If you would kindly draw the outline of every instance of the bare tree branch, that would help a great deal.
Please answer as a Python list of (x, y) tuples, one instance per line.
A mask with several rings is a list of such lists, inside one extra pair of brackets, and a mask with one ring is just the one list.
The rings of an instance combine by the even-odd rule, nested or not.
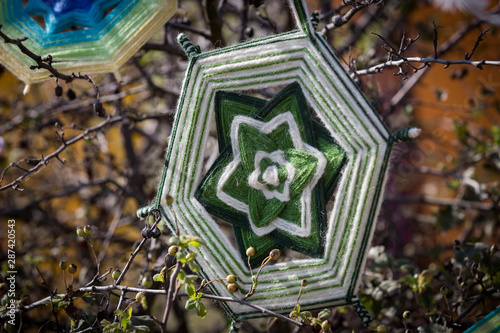
[(331, 20), (332, 22), (328, 24), (320, 31), (324, 34), (331, 30), (338, 28), (344, 25), (349, 22), (356, 13), (370, 5), (374, 4), (377, 5), (382, 2), (379, 0), (365, 0), (361, 1), (357, 0), (352, 0), (348, 1), (344, 1), (344, 4), (352, 7), (343, 15), (337, 15), (333, 16)]
[[(409, 65), (412, 63), (420, 63), (426, 65), (434, 63), (444, 64), (444, 68), (448, 68), (451, 65), (470, 65), (483, 70), (483, 66), (500, 66), (500, 61), (485, 60), (475, 61), (468, 60), (464, 59), (454, 60), (449, 60), (432, 58), (412, 57), (403, 57), (398, 60), (390, 60), (380, 64), (364, 69), (359, 70), (354, 73), (358, 76), (362, 75), (373, 74), (381, 73), (384, 68), (391, 67), (400, 67), (403, 65)], [(413, 66), (415, 73), (426, 67), (416, 68)]]
[[(122, 122), (125, 120), (130, 120), (135, 122), (150, 119), (171, 115), (169, 111), (168, 113), (160, 113), (148, 115), (138, 116), (137, 117), (129, 114), (125, 114), (108, 118), (104, 121), (97, 125), (86, 129), (80, 134), (66, 141), (64, 141), (60, 147), (50, 154), (46, 156), (42, 155), (35, 165), (31, 168), (27, 169), (21, 168), (26, 172), (9, 183), (1, 187), (0, 186), (0, 191), (3, 191), (9, 188), (20, 190), (19, 186), (17, 185), (30, 175), (37, 172), (48, 164), (53, 158), (58, 158), (61, 153), (70, 146), (81, 140), (86, 139), (90, 134), (101, 131), (114, 124)], [(6, 173), (10, 168), (19, 167), (16, 163), (11, 163), (11, 165), (2, 171), (0, 178), (0, 185), (3, 181)]]
[(69, 83), (76, 79), (80, 79), (85, 80), (91, 83), (94, 87), (97, 102), (99, 100), (99, 89), (97, 85), (92, 78), (88, 75), (77, 74), (73, 73), (70, 75), (64, 74), (60, 72), (52, 66), (53, 57), (50, 55), (44, 58), (34, 53), (22, 44), (29, 38), (25, 37), (17, 39), (11, 38), (5, 34), (1, 30), (2, 26), (0, 23), (0, 36), (4, 39), (5, 43), (12, 44), (16, 45), (20, 50), (24, 54), (34, 60), (38, 64), (31, 66), (32, 70), (40, 69), (44, 69), (50, 72), (53, 77), (63, 80)]

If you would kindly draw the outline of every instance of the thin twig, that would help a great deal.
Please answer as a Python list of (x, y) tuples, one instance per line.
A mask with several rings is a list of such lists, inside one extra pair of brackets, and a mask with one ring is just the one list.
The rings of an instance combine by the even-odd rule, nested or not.
[[(404, 86), (392, 97), (389, 103), (389, 107), (385, 113), (387, 113), (395, 106), (399, 104), (402, 100), (421, 78), (428, 71), (426, 70), (430, 67), (426, 67), (421, 70), (419, 70), (416, 74), (411, 76)], [(468, 33), (474, 28), (478, 26), (482, 22), (479, 20), (474, 20), (451, 36), (446, 42), (442, 43), (438, 49), (438, 58), (442, 56), (447, 52), (454, 46)]]
[(170, 278), (166, 304), (165, 310), (162, 322), (162, 326), (165, 327), (167, 323), (170, 312), (172, 306), (174, 289), (176, 289), (177, 288), (176, 283), (177, 277), (181, 267), (181, 263), (177, 263), (176, 267)]
[[(126, 294), (126, 291), (122, 290), (120, 294), (119, 300), (116, 308), (118, 310), (120, 309), (123, 302), (123, 300)], [(118, 316), (116, 315), (115, 314), (114, 321), (115, 323), (118, 319)]]
[[(292, 323), (297, 326), (302, 326), (304, 325), (292, 319), (245, 300), (246, 299), (238, 298), (225, 297), (207, 294), (203, 294), (202, 298), (223, 302), (233, 302), (245, 305), (259, 311)], [(137, 293), (142, 292), (146, 294), (167, 294), (168, 291), (160, 289), (148, 289), (124, 286), (113, 284), (114, 285), (84, 287), (80, 288), (75, 291), (82, 292), (99, 292), (115, 290), (120, 290), (124, 299), (126, 292), (133, 292)], [(45, 298), (30, 304), (20, 309), (16, 309), (16, 311), (26, 311), (46, 304), (51, 298), (47, 297)], [(183, 297), (188, 297), (187, 293), (183, 292), (179, 292), (176, 296)], [(63, 297), (67, 294), (57, 294), (53, 297)]]
[(131, 264), (136, 256), (140, 251), (142, 248), (142, 247), (147, 240), (146, 238), (143, 238), (133, 253), (131, 253), (130, 257), (125, 266), (119, 277), (116, 282), (117, 286), (122, 281)]
[(424, 196), (412, 197), (408, 197), (387, 197), (386, 200), (391, 202), (404, 203), (420, 203), (439, 206), (456, 206), (468, 209), (475, 209), (485, 211), (489, 211), (494, 207), (493, 203), (488, 203), (472, 201), (467, 201), (458, 199), (436, 198), (431, 198)]
[(378, 4), (382, 1), (367, 0), (363, 1), (345, 1), (346, 4), (352, 6), (345, 14), (341, 15), (337, 15), (333, 16), (331, 20), (332, 22), (328, 24), (320, 31), (324, 34), (329, 31), (340, 27), (344, 25), (350, 21), (355, 14), (364, 8), (370, 5), (374, 4)]
[(35, 266), (36, 269), (42, 279), (42, 283), (44, 286), (49, 292), (49, 296), (51, 308), (51, 311), (55, 319), (55, 321), (58, 326), (63, 333), (65, 331), (59, 322), (58, 318), (57, 313), (54, 308), (53, 298), (55, 294), (49, 287), (43, 275), (39, 269), (38, 266)]
[[(9, 188), (19, 190), (17, 185), (30, 175), (38, 171), (49, 163), (50, 160), (58, 157), (65, 149), (81, 140), (88, 138), (90, 134), (103, 130), (109, 126), (126, 120), (130, 120), (135, 122), (147, 119), (159, 118), (164, 116), (163, 112), (162, 114), (155, 114), (139, 116), (134, 116), (130, 114), (124, 114), (113, 117), (110, 117), (96, 126), (87, 128), (80, 134), (66, 141), (52, 153), (46, 156), (41, 156), (36, 165), (29, 169), (26, 169), (24, 174), (4, 186), (0, 187), (0, 192)], [(17, 167), (16, 163), (11, 165), (3, 170), (0, 176), (0, 185), (4, 179), (5, 172), (13, 167)]]
[(483, 70), (483, 66), (500, 66), (500, 61), (487, 60), (473, 61), (468, 60), (464, 59), (452, 60), (439, 59), (435, 58), (411, 57), (407, 57), (397, 60), (390, 60), (383, 63), (372, 66), (368, 68), (359, 70), (355, 72), (356, 76), (371, 74), (381, 73), (384, 68), (391, 67), (399, 67), (404, 64), (415, 63), (421, 63), (427, 65), (432, 63), (436, 63), (443, 64), (445, 68), (449, 67), (451, 65), (470, 65)]
[(489, 28), (481, 32), (480, 33), (476, 41), (470, 54), (466, 52), (465, 57), (466, 60), (470, 60), (476, 49), (479, 46), (480, 42), (484, 40), (483, 37), (490, 29)]
[(439, 54), (437, 44), (438, 46), (438, 28), (442, 28), (442, 26), (436, 26), (435, 22), (433, 20), (433, 29), (434, 33), (433, 42), (434, 54), (434, 58), (439, 58)]
[(485, 297), (486, 296), (491, 294), (496, 290), (492, 289), (489, 289), (491, 290), (483, 290), (467, 307), (467, 308), (462, 311), (453, 321), (453, 323), (458, 323), (468, 314), (473, 310), (475, 306), (481, 302)]

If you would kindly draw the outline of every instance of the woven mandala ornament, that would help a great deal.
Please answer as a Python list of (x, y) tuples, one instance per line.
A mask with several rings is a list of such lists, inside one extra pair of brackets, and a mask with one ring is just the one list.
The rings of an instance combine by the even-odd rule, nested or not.
[[(294, 31), (203, 53), (182, 34), (178, 39), (190, 59), (155, 205), (138, 210), (138, 216), (145, 217), (153, 208), (161, 211), (171, 230), (178, 228), (181, 234), (199, 236), (206, 244), (197, 250), (197, 262), (202, 269), (200, 274), (208, 281), (232, 274), (237, 276), (238, 293), (230, 294), (222, 283), (209, 284), (213, 294), (229, 297), (244, 297), (252, 287), (252, 274), (247, 261), (246, 249), (254, 246), (256, 254), (250, 260), (254, 275), (272, 249), (280, 249), (283, 256), (272, 265), (265, 266), (259, 276), (257, 290), (247, 301), (273, 311), (286, 314), (294, 309), (303, 278), (308, 281), (300, 299), (301, 308), (311, 310), (353, 304), (366, 323), (370, 316), (355, 297), (382, 197), (392, 144), (416, 136), (418, 130), (408, 128), (392, 136), (334, 56), (322, 36), (314, 31), (302, 0), (294, 0), (291, 4), (299, 29)], [(262, 312), (235, 302), (221, 303), (234, 320), (264, 316)], [(217, 150), (216, 159), (210, 160), (212, 150)], [(217, 138), (216, 144), (211, 139), (215, 133)]]
[[(177, 12), (177, 0), (29, 0), (24, 7), (21, 0), (0, 0), (0, 21), (2, 32), (12, 38), (29, 38), (22, 43), (34, 53), (43, 57), (52, 55), (54, 67), (61, 72), (103, 73), (116, 71), (126, 61), (162, 26)], [(14, 45), (2, 42), (0, 44), (0, 62), (20, 79), (28, 84), (42, 81), (50, 78), (46, 70), (31, 70), (29, 66), (37, 64)]]

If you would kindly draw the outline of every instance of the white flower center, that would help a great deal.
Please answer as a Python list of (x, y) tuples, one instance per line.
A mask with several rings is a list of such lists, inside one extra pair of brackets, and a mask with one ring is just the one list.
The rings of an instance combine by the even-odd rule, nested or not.
[[(255, 158), (255, 170), (249, 175), (248, 184), (253, 188), (262, 191), (267, 200), (268, 199), (276, 198), (283, 202), (290, 200), (290, 184), (295, 176), (295, 167), (285, 159), (284, 151), (277, 150), (275, 152), (269, 153), (262, 151), (257, 151)], [(287, 178), (284, 182), (284, 187), (282, 192), (275, 190), (269, 190), (266, 185), (276, 186), (280, 185), (279, 170), (277, 165), (268, 166), (262, 173), (259, 166), (262, 158), (269, 158), (272, 162), (285, 167), (287, 171)], [(262, 176), (263, 184), (259, 180), (259, 176)]]
[(275, 164), (271, 166), (267, 167), (265, 171), (263, 172), (262, 177), (265, 183), (270, 184), (268, 185), (278, 186), (280, 183), (278, 176), (278, 168)]

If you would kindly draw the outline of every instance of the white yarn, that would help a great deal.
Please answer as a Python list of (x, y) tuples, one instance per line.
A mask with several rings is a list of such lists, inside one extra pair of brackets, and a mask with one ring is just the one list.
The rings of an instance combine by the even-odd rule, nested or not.
[[(323, 174), (326, 167), (326, 159), (320, 151), (313, 147), (304, 143), (300, 135), (300, 131), (291, 112), (285, 112), (275, 117), (268, 122), (264, 122), (245, 116), (236, 116), (233, 120), (230, 133), (233, 156), (233, 160), (224, 170), (217, 185), (217, 197), (228, 205), (240, 211), (248, 214), (252, 230), (257, 236), (264, 236), (277, 229), (302, 237), (308, 237), (311, 233), (311, 221), (312, 215), (310, 211), (312, 190)], [(281, 125), (287, 123), (289, 131), (295, 149), (304, 150), (317, 158), (318, 162), (315, 174), (303, 191), (301, 198), (301, 225), (299, 226), (294, 223), (290, 222), (278, 217), (264, 227), (258, 227), (254, 224), (250, 215), (248, 205), (228, 195), (223, 189), (225, 185), (229, 180), (238, 166), (241, 162), (241, 155), (238, 141), (239, 133), (239, 129), (242, 124), (249, 125), (257, 129), (264, 134), (269, 134)], [(287, 195), (289, 201), (289, 192), (281, 194), (275, 190), (270, 192), (266, 190), (269, 197), (275, 196), (283, 202)], [(279, 158), (280, 153), (278, 151), (267, 155), (286, 165), (284, 157)], [(267, 153), (263, 152), (261, 154), (257, 154), (255, 164), (257, 169), (258, 165), (257, 159), (261, 160)], [(253, 178), (257, 177), (252, 172), (249, 182), (256, 182)], [(292, 169), (287, 165), (287, 171)], [(294, 170), (292, 176), (294, 176)]]
[[(207, 53), (191, 64), (190, 77), (184, 84), (182, 101), (176, 115), (177, 130), (169, 145), (170, 157), (164, 180), (163, 195), (171, 194), (179, 204), (175, 206), (175, 217), (171, 212), (171, 206), (162, 205), (171, 223), (176, 217), (182, 232), (211, 240), (200, 248), (198, 259), (208, 277), (216, 278), (230, 273), (237, 274), (240, 288), (248, 290), (252, 283), (246, 261), (239, 256), (239, 251), (194, 196), (202, 177), (204, 144), (207, 139), (214, 113), (214, 96), (216, 91), (240, 91), (264, 89), (299, 82), (308, 104), (322, 124), (347, 154), (347, 161), (339, 178), (333, 207), (329, 213), (325, 239), (325, 258), (312, 258), (282, 262), (264, 268), (259, 278), (259, 287), (251, 301), (272, 310), (294, 307), (301, 279), (308, 279), (307, 296), (301, 297), (301, 305), (330, 306), (345, 304), (347, 292), (356, 281), (351, 280), (363, 265), (356, 265), (357, 258), (364, 255), (361, 240), (366, 233), (368, 245), (375, 223), (371, 220), (377, 213), (382, 194), (376, 189), (385, 176), (383, 167), (390, 134), (319, 37), (314, 45), (300, 31), (253, 42), (222, 53)], [(301, 140), (293, 143), (301, 149), (317, 157), (318, 165), (315, 175), (304, 191), (305, 195), (301, 199), (303, 225), (290, 229), (290, 223), (279, 218), (272, 222), (272, 227), (285, 229), (298, 234), (311, 229), (311, 210), (311, 191), (324, 172), (326, 160), (322, 154), (313, 154), (315, 149)], [(239, 211), (248, 214), (248, 206), (227, 195), (222, 189), (241, 161), (233, 151), (233, 159), (224, 170), (217, 189), (217, 197)], [(246, 123), (264, 133), (264, 127), (280, 116), (294, 121), (287, 124), (292, 128), (296, 124), (292, 117), (283, 114), (266, 123), (247, 117)], [(237, 314), (248, 317), (261, 315), (244, 306), (232, 302), (227, 305)], [(261, 177), (270, 184), (276, 184), (276, 170), (266, 170)], [(225, 287), (215, 284), (218, 294), (230, 296)], [(252, 230), (257, 234), (269, 230)], [(408, 135), (415, 135), (416, 131), (409, 130)], [(230, 137), (235, 135), (231, 128)]]

